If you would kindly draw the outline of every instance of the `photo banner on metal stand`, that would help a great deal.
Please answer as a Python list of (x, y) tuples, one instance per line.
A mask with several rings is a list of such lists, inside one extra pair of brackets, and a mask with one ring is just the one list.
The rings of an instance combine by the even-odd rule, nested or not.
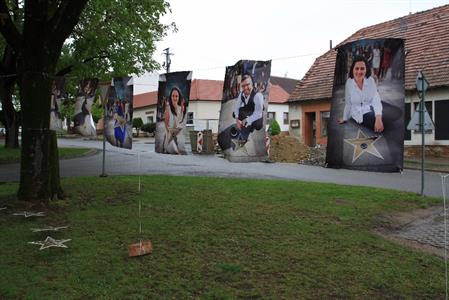
[(156, 123), (155, 146), (156, 153), (177, 154), (186, 154), (185, 146), (186, 130), (186, 125), (190, 93), (192, 75), (192, 71), (183, 71), (163, 74), (159, 76), (157, 111)]
[(405, 66), (404, 43), (402, 39), (365, 39), (343, 45), (338, 48), (335, 68), (334, 83), (330, 117), (328, 125), (328, 140), (326, 158), (326, 167), (381, 172), (397, 172), (403, 170), (404, 135), (405, 131), (404, 118), (404, 107), (405, 95), (404, 80)]
[(58, 131), (59, 132), (63, 131), (63, 119), (61, 114), (62, 104), (62, 100), (64, 97), (64, 90), (65, 78), (61, 76), (62, 77), (57, 77), (53, 80), (52, 87), (51, 99), (50, 118), (50, 130)]
[(106, 107), (105, 130), (105, 135), (107, 140), (111, 145), (122, 148), (132, 149), (132, 127), (133, 105), (133, 92), (132, 77), (119, 77), (113, 79), (113, 86), (110, 87), (108, 93), (108, 99)]
[(81, 80), (79, 87), (78, 94), (76, 98), (74, 116), (74, 128), (75, 132), (84, 136), (96, 137), (96, 126), (93, 119), (92, 114), (92, 105), (94, 105), (96, 91), (98, 83), (98, 78), (89, 78)]
[(263, 61), (241, 60), (233, 66), (228, 66), (226, 70), (223, 89), (223, 96), (219, 120), (218, 137), (218, 142), (226, 158), (232, 162), (245, 162), (262, 161), (267, 159), (267, 152), (265, 147), (267, 110), (268, 104), (269, 85), (271, 68), (271, 61)]

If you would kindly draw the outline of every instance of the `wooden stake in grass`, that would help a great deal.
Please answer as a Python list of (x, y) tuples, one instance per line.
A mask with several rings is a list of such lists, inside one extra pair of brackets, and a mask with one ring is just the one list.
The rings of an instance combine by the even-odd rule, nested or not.
[[(138, 243), (132, 244), (128, 246), (128, 253), (129, 257), (141, 256), (144, 255), (148, 254), (152, 252), (152, 244), (150, 240), (142, 241), (142, 231), (141, 210), (141, 197), (139, 197), (139, 207), (138, 211), (139, 225), (139, 230), (140, 242)], [(140, 158), (140, 154), (139, 151), (137, 154), (138, 158), (138, 191), (140, 195), (141, 189), (140, 166), (141, 165)]]

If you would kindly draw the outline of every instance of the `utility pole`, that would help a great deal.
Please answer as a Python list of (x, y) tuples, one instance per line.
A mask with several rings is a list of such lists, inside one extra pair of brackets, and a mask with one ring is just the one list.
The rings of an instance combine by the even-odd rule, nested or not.
[(174, 55), (174, 53), (170, 53), (169, 50), (169, 48), (165, 48), (167, 49), (164, 49), (163, 55), (165, 55), (165, 61), (162, 66), (166, 71), (168, 74), (170, 71), (171, 60), (170, 57), (172, 55)]

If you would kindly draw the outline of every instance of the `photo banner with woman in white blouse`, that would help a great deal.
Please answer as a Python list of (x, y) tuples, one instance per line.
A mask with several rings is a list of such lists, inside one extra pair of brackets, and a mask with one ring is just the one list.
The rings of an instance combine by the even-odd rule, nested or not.
[(155, 152), (159, 153), (174, 154), (186, 154), (185, 146), (186, 130), (186, 125), (191, 84), (192, 71), (185, 71), (183, 72), (177, 72), (162, 74), (159, 77), (158, 96), (155, 141)]
[(383, 172), (397, 172), (403, 170), (404, 135), (405, 131), (404, 118), (404, 104), (405, 98), (404, 81), (405, 65), (404, 44), (402, 39), (365, 39), (343, 45), (338, 48), (335, 69), (333, 93), (330, 117), (328, 124), (328, 139), (326, 159), (326, 167)]
[(247, 162), (262, 161), (267, 159), (266, 136), (266, 132), (265, 128), (267, 116), (268, 99), (271, 67), (271, 61), (264, 61), (242, 60), (233, 65), (226, 68), (218, 131), (218, 142), (226, 158), (232, 162)]

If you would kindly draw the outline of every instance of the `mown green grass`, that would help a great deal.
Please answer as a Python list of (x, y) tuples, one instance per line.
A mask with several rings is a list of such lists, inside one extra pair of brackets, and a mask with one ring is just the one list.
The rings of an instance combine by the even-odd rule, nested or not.
[[(63, 185), (68, 196), (65, 200), (53, 202), (45, 218), (25, 219), (10, 214), (24, 209), (26, 205), (15, 200), (16, 184), (2, 184), (0, 190), (0, 206), (8, 204), (8, 211), (0, 211), (0, 298), (60, 299), (270, 299), (444, 299), (444, 265), (441, 259), (394, 244), (370, 232), (377, 224), (379, 214), (399, 210), (407, 210), (432, 204), (438, 200), (408, 193), (379, 189), (287, 181), (156, 176), (142, 176), (142, 191), (138, 193), (138, 177), (122, 176), (102, 178), (91, 177), (63, 179)], [(37, 246), (26, 242), (45, 239), (46, 234), (31, 233), (30, 227), (69, 225), (69, 229), (50, 235), (59, 239), (71, 238), (68, 249), (52, 248), (40, 251)], [(152, 241), (154, 250), (151, 255), (134, 258), (127, 258), (127, 245), (139, 242), (138, 200), (142, 203), (141, 217), (143, 232), (141, 237)]]
[[(2, 145), (1, 147), (0, 145), (0, 164), (3, 163), (12, 163), (19, 162), (20, 160), (20, 149), (14, 149), (6, 148)], [(58, 148), (60, 160), (61, 159), (63, 159), (77, 157), (87, 154), (89, 151), (93, 151), (92, 149), (80, 148)]]

